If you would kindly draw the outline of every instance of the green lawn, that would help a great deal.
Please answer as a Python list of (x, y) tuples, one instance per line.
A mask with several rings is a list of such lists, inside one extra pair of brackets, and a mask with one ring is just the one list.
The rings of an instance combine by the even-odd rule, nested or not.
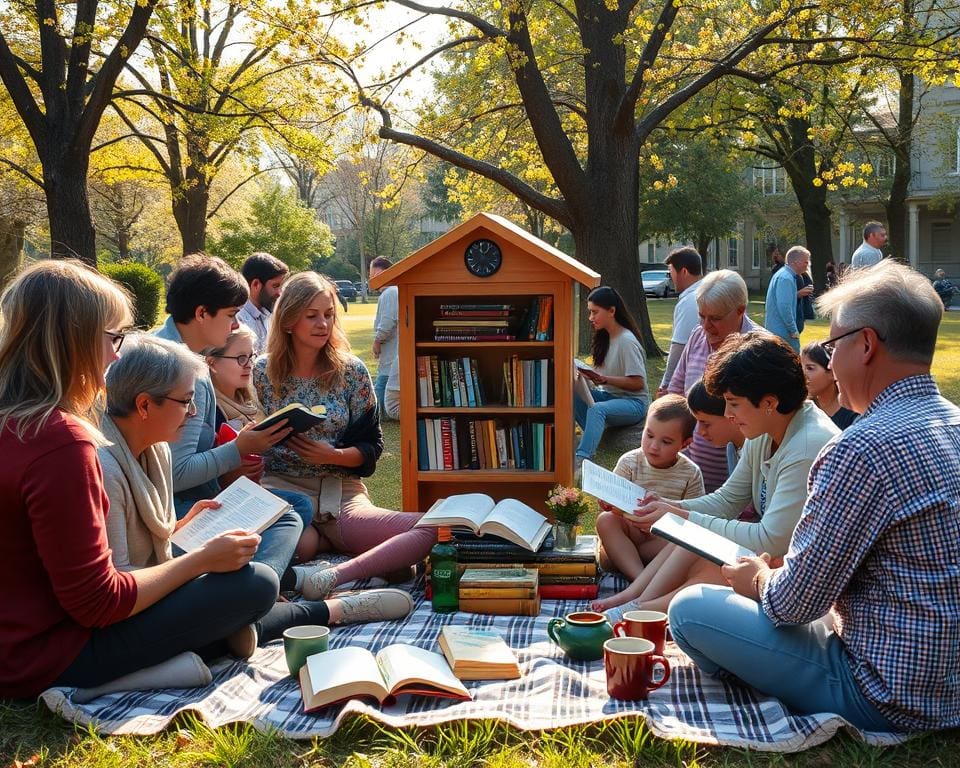
[[(446, 767), (523, 768), (625, 768), (629, 766), (732, 766), (792, 766), (816, 768), (827, 766), (951, 766), (960, 764), (953, 749), (960, 751), (960, 739), (956, 731), (919, 738), (899, 748), (884, 750), (866, 747), (848, 736), (840, 736), (822, 746), (798, 755), (786, 756), (657, 740), (631, 719), (600, 726), (580, 727), (547, 733), (523, 733), (495, 723), (455, 724), (432, 729), (400, 731), (388, 730), (361, 718), (350, 721), (331, 739), (297, 743), (269, 735), (260, 735), (245, 725), (213, 731), (187, 717), (159, 736), (102, 738), (86, 730), (74, 729), (39, 705), (0, 702), (0, 766), (67, 766), (74, 768), (229, 766), (260, 768), (299, 766), (366, 768)], [(946, 397), (960, 402), (960, 311), (946, 316), (938, 345), (934, 373)], [(382, 506), (397, 508), (400, 502), (399, 432), (395, 421), (385, 426), (386, 449), (375, 476), (368, 483), (373, 499)], [(352, 304), (344, 322), (355, 351), (371, 367), (371, 326), (375, 305)], [(664, 346), (668, 340), (674, 300), (653, 300), (649, 306), (655, 333)], [(809, 322), (802, 342), (827, 338), (825, 322)], [(659, 381), (664, 361), (650, 360), (650, 381)], [(762, 319), (762, 303), (751, 303), (751, 316)], [(617, 456), (600, 453), (599, 461), (611, 467)]]

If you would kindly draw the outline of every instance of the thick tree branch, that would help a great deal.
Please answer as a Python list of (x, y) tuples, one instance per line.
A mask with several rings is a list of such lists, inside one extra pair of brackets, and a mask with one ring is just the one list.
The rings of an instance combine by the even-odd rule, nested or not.
[(412, 0), (389, 0), (394, 3), (425, 14), (445, 16), (458, 19), (467, 23), (479, 30), (486, 36), (490, 38), (507, 37), (506, 32), (477, 15), (464, 11), (447, 7), (428, 6)]
[(615, 124), (626, 125), (625, 121), (631, 118), (636, 107), (637, 100), (643, 88), (645, 74), (653, 65), (659, 55), (663, 45), (674, 24), (678, 11), (672, 0), (666, 0), (661, 10), (660, 15), (645, 45), (633, 77), (623, 96), (617, 110)]
[(44, 185), (43, 180), (37, 177), (24, 167), (0, 155), (0, 162), (12, 169), (37, 186), (42, 190), (44, 189)]
[(14, 106), (24, 123), (36, 147), (42, 146), (45, 133), (45, 121), (43, 115), (18, 67), (16, 58), (11, 51), (3, 34), (0, 32), (0, 77), (10, 96)]

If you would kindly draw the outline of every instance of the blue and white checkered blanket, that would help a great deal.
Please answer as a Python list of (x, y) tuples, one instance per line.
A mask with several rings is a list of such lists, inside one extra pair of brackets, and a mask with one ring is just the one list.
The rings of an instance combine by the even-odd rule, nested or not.
[[(72, 688), (50, 688), (40, 697), (49, 708), (71, 722), (92, 726), (106, 734), (150, 734), (163, 730), (177, 714), (190, 710), (212, 728), (240, 721), (296, 739), (331, 736), (345, 719), (358, 713), (390, 726), (426, 726), (457, 720), (492, 719), (527, 730), (550, 729), (621, 717), (642, 718), (653, 733), (664, 738), (769, 751), (795, 752), (819, 745), (845, 726), (870, 744), (889, 745), (902, 742), (902, 735), (859, 732), (835, 714), (791, 716), (780, 703), (742, 685), (704, 677), (672, 643), (665, 649), (673, 670), (669, 682), (642, 702), (620, 702), (607, 696), (603, 663), (569, 661), (545, 633), (549, 619), (584, 607), (583, 601), (545, 601), (539, 617), (484, 616), (464, 613), (433, 614), (419, 584), (412, 591), (417, 600), (416, 610), (405, 621), (334, 628), (330, 647), (359, 645), (374, 651), (398, 641), (436, 650), (440, 627), (451, 623), (497, 630), (517, 654), (523, 674), (519, 680), (465, 683), (475, 698), (468, 703), (421, 696), (402, 696), (395, 705), (379, 707), (358, 699), (305, 715), (298, 685), (287, 673), (281, 641), (258, 650), (248, 662), (222, 661), (212, 667), (214, 681), (206, 687), (186, 690), (173, 689), (109, 694), (82, 706), (71, 701)], [(603, 585), (608, 593), (617, 586), (614, 577), (607, 576)]]

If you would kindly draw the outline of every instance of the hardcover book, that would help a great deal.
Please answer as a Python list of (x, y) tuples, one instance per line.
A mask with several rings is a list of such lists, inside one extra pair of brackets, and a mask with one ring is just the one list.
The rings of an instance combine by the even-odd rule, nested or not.
[(437, 501), (416, 523), (416, 527), (457, 526), (466, 527), (479, 535), (492, 534), (499, 536), (532, 553), (537, 551), (551, 531), (551, 525), (546, 518), (524, 503), (514, 499), (505, 499), (497, 503), (485, 494), (460, 494)]
[(489, 630), (452, 625), (443, 627), (438, 642), (439, 646), (455, 675), (461, 680), (487, 680), (516, 679), (522, 676), (516, 657), (499, 633)]

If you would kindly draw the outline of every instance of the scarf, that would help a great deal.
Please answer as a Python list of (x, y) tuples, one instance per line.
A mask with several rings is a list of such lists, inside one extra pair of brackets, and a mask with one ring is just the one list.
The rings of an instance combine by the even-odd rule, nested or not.
[(251, 423), (258, 422), (263, 419), (264, 415), (257, 400), (253, 398), (247, 403), (242, 403), (229, 397), (218, 390), (215, 390), (216, 401), (227, 422), (239, 421), (241, 427)]
[[(148, 447), (138, 459), (134, 457), (122, 434), (109, 416), (104, 416), (101, 425), (102, 432), (110, 444), (102, 448), (114, 458), (124, 474), (134, 503), (136, 516), (127, 515), (127, 544), (130, 562), (138, 567), (170, 560), (172, 556), (170, 540), (176, 521), (173, 503), (172, 464), (170, 449), (167, 443), (158, 443)], [(123, 510), (111, 508), (111, 513), (120, 514)]]

